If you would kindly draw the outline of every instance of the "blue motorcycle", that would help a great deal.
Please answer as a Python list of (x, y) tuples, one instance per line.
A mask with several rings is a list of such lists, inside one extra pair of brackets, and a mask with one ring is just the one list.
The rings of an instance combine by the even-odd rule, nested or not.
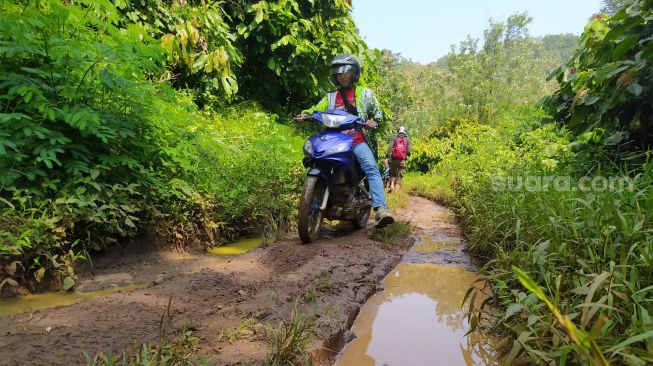
[(350, 221), (355, 228), (362, 228), (366, 226), (371, 213), (371, 197), (367, 180), (355, 156), (351, 151), (354, 137), (341, 131), (363, 128), (364, 122), (360, 117), (338, 110), (329, 110), (322, 112), (314, 112), (312, 117), (326, 127), (326, 131), (311, 136), (303, 146), (305, 156), (303, 160), (304, 167), (308, 168), (299, 206), (298, 227), (299, 236), (303, 243), (309, 243), (317, 239), (323, 219), (346, 221)]

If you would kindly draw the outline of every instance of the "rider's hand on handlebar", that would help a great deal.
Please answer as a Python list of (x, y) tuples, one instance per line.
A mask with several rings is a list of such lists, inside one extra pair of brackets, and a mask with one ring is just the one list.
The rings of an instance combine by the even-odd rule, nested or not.
[(311, 117), (310, 115), (302, 113), (294, 117), (294, 120), (301, 121), (305, 121), (310, 119)]
[(372, 119), (370, 119), (365, 122), (365, 128), (370, 129), (375, 129), (378, 127), (378, 123)]

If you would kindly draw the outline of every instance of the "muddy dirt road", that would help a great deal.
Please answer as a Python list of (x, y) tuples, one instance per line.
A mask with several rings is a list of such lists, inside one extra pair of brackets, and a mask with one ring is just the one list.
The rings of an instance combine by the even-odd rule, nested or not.
[[(321, 314), (323, 338), (313, 340), (310, 347), (316, 364), (329, 364), (333, 361), (332, 354), (318, 351), (323, 347), (338, 350), (344, 343), (342, 335), (351, 325), (361, 306), (375, 292), (385, 275), (395, 267), (409, 243), (390, 249), (382, 249), (379, 243), (366, 238), (371, 225), (366, 229), (351, 232), (347, 229), (326, 229), (320, 241), (309, 245), (301, 245), (299, 239), (293, 235), (237, 256), (196, 255), (153, 252), (142, 254), (134, 253), (96, 264), (94, 276), (85, 278), (79, 284), (79, 289), (86, 290), (142, 284), (147, 287), (95, 297), (76, 304), (0, 317), (0, 365), (63, 365), (84, 364), (83, 351), (92, 355), (98, 352), (117, 353), (132, 346), (136, 342), (155, 342), (162, 316), (172, 296), (170, 334), (180, 329), (193, 329), (201, 339), (199, 353), (210, 356), (214, 365), (260, 364), (271, 346), (246, 324), (276, 322), (281, 318), (288, 319), (293, 307)], [(422, 226), (437, 229), (442, 208), (424, 199), (411, 197), (410, 209), (396, 211), (400, 219), (409, 220), (417, 227)], [(446, 223), (441, 230), (452, 231), (457, 229)]]

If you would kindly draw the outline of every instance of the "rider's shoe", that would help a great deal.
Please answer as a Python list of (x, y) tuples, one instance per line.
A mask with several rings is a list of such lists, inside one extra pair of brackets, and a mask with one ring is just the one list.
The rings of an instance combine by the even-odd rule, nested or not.
[(395, 222), (393, 215), (384, 207), (380, 207), (376, 210), (375, 219), (375, 228), (383, 228)]

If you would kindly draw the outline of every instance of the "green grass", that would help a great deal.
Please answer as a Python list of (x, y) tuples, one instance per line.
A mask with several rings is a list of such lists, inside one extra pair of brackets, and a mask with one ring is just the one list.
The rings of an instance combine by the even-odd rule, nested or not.
[(403, 180), (403, 189), (411, 194), (430, 199), (436, 202), (447, 205), (453, 202), (454, 198), (454, 193), (450, 186), (447, 176), (432, 173), (430, 174), (424, 174), (408, 173)]
[(395, 191), (386, 194), (387, 204), (389, 209), (393, 210), (399, 208), (404, 209), (408, 207), (409, 203), (409, 194), (404, 189), (399, 191)]
[(276, 327), (270, 327), (267, 329), (269, 336), (269, 341), (272, 349), (265, 355), (264, 364), (268, 366), (297, 365), (305, 365), (309, 364), (309, 356), (306, 351), (310, 339), (314, 336), (319, 335), (316, 316), (304, 313), (295, 308), (292, 312), (289, 320), (281, 319), (280, 324)]
[[(650, 300), (653, 283), (653, 190), (650, 184), (653, 166), (649, 163), (641, 170), (627, 172), (635, 178), (633, 190), (611, 192), (496, 192), (480, 189), (468, 191), (461, 209), (469, 251), (491, 258), (482, 271), (491, 281), (499, 305), (508, 310), (498, 327), (515, 338), (524, 339), (538, 335), (526, 342), (514, 342), (508, 361), (546, 361), (550, 359), (563, 359), (592, 362), (589, 338), (602, 350), (609, 362), (616, 364), (643, 364), (653, 361), (653, 305)], [(521, 268), (551, 300), (547, 306), (530, 292), (520, 287), (514, 267)], [(579, 349), (570, 327), (562, 327), (551, 309), (555, 309), (580, 331), (589, 335)]]
[[(462, 125), (445, 138), (428, 141), (449, 149), (435, 149), (432, 172), (422, 175), (409, 175), (405, 185), (411, 192), (447, 203), (457, 215), (470, 252), (486, 261), (481, 271), (494, 296), (482, 305), (474, 305), (471, 291), (468, 301), (472, 326), (485, 323), (487, 304), (501, 315), (491, 331), (503, 334), (507, 364), (603, 364), (602, 355), (611, 364), (643, 365), (653, 363), (653, 304), (650, 300), (653, 289), (653, 174), (653, 162), (612, 163), (601, 155), (601, 147), (587, 145), (573, 150), (565, 131), (550, 124), (533, 129)], [(567, 190), (515, 191), (495, 189), (494, 177), (569, 176), (573, 182), (581, 178), (627, 176), (632, 179), (632, 188), (601, 191)]]
[(190, 331), (185, 331), (180, 335), (171, 340), (165, 341), (161, 341), (153, 346), (145, 343), (137, 345), (129, 352), (126, 351), (119, 355), (115, 355), (99, 353), (92, 357), (85, 353), (86, 362), (87, 366), (185, 366), (192, 366), (207, 365), (210, 359), (201, 359), (197, 361), (196, 353), (200, 339)]
[[(650, 300), (653, 286), (653, 165), (650, 161), (620, 169), (620, 164), (604, 162), (600, 168), (596, 161), (599, 152), (588, 146), (573, 153), (564, 132), (551, 125), (519, 132), (484, 126), (476, 128), (463, 125), (461, 131), (453, 132), (446, 141), (440, 140), (431, 142), (452, 147), (428, 174), (408, 177), (406, 185), (411, 192), (450, 204), (459, 219), (469, 252), (484, 259), (486, 263), (480, 271), (491, 287), (493, 308), (502, 312), (492, 330), (504, 334), (505, 359), (508, 364), (602, 364), (604, 356), (608, 363), (641, 365), (653, 362), (653, 304)], [(581, 178), (625, 176), (633, 178), (633, 187), (613, 190), (584, 192), (579, 190), (557, 191), (553, 189), (539, 191), (496, 189), (492, 179), (522, 176), (569, 176), (575, 183)], [(485, 309), (472, 309), (471, 326), (484, 325)]]
[(322, 291), (327, 289), (331, 287), (332, 283), (332, 278), (329, 274), (325, 274), (317, 279), (308, 289), (301, 294), (300, 299), (306, 303), (317, 304), (318, 300), (318, 294)]
[(83, 351), (87, 366), (195, 366), (206, 365), (210, 362), (210, 358), (201, 358), (197, 361), (197, 354), (201, 338), (195, 335), (191, 326), (183, 326), (175, 336), (171, 337), (167, 337), (167, 330), (172, 324), (173, 319), (170, 311), (172, 300), (171, 296), (167, 307), (161, 318), (159, 326), (157, 343), (153, 345), (145, 343), (137, 344), (129, 351), (124, 351), (118, 355), (110, 353), (106, 354), (101, 352), (91, 356)]
[(391, 248), (406, 242), (410, 235), (411, 231), (411, 224), (407, 221), (395, 221), (393, 224), (389, 225), (384, 228), (380, 229), (373, 228), (370, 232), (369, 237), (373, 240), (381, 242), (381, 246), (386, 249)]

